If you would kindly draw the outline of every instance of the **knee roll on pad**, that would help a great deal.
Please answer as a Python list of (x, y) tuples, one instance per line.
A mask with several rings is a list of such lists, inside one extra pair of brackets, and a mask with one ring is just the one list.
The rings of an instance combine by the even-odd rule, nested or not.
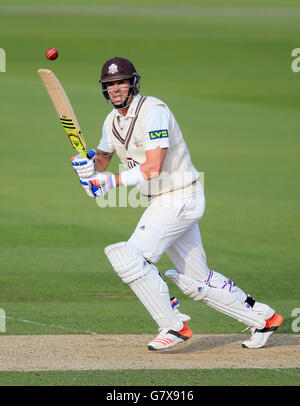
[(132, 245), (127, 242), (121, 242), (119, 243), (113, 244), (106, 247), (104, 251), (107, 257), (112, 265), (114, 269), (123, 281), (123, 282), (128, 284), (141, 277), (147, 274), (150, 270), (151, 266), (145, 259), (141, 251), (136, 248)]
[(172, 280), (180, 289), (183, 293), (191, 298), (196, 301), (201, 301), (206, 295), (207, 287), (204, 282), (199, 281), (191, 278), (185, 275), (174, 270), (168, 270), (165, 274), (168, 278)]

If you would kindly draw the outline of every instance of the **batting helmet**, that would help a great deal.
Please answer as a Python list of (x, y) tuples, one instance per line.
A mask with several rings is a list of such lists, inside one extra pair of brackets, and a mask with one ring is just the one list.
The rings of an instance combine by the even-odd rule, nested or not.
[(99, 81), (101, 85), (103, 95), (108, 101), (110, 98), (106, 87), (106, 83), (125, 79), (130, 79), (130, 88), (129, 95), (131, 94), (135, 95), (139, 93), (140, 83), (140, 76), (137, 72), (133, 64), (127, 59), (119, 57), (115, 57), (105, 62), (102, 68), (101, 77)]

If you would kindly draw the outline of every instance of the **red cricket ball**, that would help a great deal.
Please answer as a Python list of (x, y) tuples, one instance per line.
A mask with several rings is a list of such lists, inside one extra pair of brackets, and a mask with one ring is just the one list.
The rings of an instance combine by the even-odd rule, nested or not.
[(46, 57), (50, 60), (55, 60), (58, 56), (58, 52), (56, 48), (48, 48), (46, 51)]

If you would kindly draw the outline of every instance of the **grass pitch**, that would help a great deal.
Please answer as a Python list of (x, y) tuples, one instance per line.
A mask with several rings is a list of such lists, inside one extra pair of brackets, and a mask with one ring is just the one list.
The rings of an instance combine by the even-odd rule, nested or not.
[(4, 381), (6, 386), (106, 386), (172, 386), (176, 387), (185, 386), (192, 386), (196, 387), (201, 386), (256, 386), (260, 381), (260, 385), (271, 386), (299, 386), (299, 368), (295, 369), (275, 370), (250, 369), (228, 370), (229, 369), (205, 370), (149, 370), (144, 371), (138, 370), (123, 370), (118, 373), (114, 371), (76, 371), (24, 372), (4, 372), (0, 373), (0, 383)]

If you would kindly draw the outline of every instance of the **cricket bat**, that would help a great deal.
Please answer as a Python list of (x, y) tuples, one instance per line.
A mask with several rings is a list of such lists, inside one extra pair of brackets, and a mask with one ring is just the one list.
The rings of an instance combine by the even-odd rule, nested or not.
[(72, 145), (74, 149), (78, 151), (82, 157), (86, 157), (90, 158), (87, 152), (87, 146), (86, 142), (81, 133), (79, 124), (68, 97), (64, 89), (54, 73), (48, 69), (38, 69), (38, 73), (47, 91), (62, 124)]

